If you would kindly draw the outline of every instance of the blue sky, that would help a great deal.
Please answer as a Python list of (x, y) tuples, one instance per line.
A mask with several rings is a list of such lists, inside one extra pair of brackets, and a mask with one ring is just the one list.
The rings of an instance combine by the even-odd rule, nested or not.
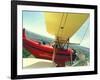
[[(29, 11), (23, 11), (23, 27), (28, 30), (35, 33), (42, 35), (47, 37), (54, 38), (54, 36), (50, 34), (46, 31), (45, 19), (44, 18), (43, 12), (39, 12)], [(78, 31), (74, 34), (70, 40), (70, 42), (79, 43), (83, 46), (88, 47), (89, 47), (90, 44), (89, 43), (90, 30), (89, 32), (90, 28), (89, 30), (89, 22), (90, 22), (89, 18), (88, 18)], [(84, 39), (83, 40), (84, 33), (85, 35)]]
[(72, 42), (79, 43), (83, 46), (88, 47), (90, 47), (90, 26), (89, 28), (90, 24), (89, 26), (90, 22), (90, 19), (88, 18), (78, 31), (72, 36), (70, 41)]
[(28, 30), (35, 33), (46, 36), (47, 37), (54, 38), (54, 36), (50, 34), (47, 33), (46, 29), (45, 25), (46, 27), (45, 22), (44, 16), (42, 12), (35, 12), (27, 11), (23, 11), (23, 27)]

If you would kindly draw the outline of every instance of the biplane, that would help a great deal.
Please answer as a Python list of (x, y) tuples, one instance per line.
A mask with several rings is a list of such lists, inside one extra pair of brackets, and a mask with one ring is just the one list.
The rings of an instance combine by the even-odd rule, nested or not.
[[(63, 67), (65, 66), (65, 62), (70, 62), (72, 63), (76, 58), (77, 57), (75, 49), (69, 47), (70, 43), (70, 39), (79, 29), (87, 19), (89, 16), (89, 14), (83, 13), (68, 13), (60, 12), (62, 13), (52, 12), (44, 12), (45, 19), (46, 29), (48, 33), (54, 35), (55, 37), (54, 44), (52, 45), (41, 44), (39, 41), (33, 40), (27, 38), (25, 29), (23, 29), (23, 47), (27, 50), (33, 55), (38, 58), (44, 59), (51, 60), (58, 66), (56, 67)], [(68, 47), (65, 47), (66, 46)]]

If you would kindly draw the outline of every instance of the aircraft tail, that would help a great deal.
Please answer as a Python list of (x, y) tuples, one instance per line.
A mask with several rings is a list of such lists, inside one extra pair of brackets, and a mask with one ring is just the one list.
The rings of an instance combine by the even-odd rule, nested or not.
[(25, 29), (23, 29), (23, 38), (26, 39), (26, 36)]

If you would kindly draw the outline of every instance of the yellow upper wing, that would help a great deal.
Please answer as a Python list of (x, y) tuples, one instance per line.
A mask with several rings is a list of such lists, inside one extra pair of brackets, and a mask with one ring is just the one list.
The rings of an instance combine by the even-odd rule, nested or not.
[(46, 24), (47, 32), (58, 37), (60, 37), (64, 39), (67, 39), (71, 37), (81, 26), (86, 20), (88, 18), (89, 14), (85, 13), (62, 13), (50, 12), (46, 12), (44, 13), (45, 17), (45, 22)]

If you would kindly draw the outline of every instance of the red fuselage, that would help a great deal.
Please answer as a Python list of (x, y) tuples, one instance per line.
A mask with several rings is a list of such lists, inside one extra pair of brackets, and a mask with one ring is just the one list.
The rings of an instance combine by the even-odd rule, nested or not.
[[(23, 41), (23, 47), (27, 50), (33, 55), (38, 58), (50, 60), (52, 60), (54, 48), (53, 47), (49, 45), (45, 45), (41, 44), (37, 41), (33, 40), (31, 40), (26, 37), (25, 30), (23, 30), (23, 39), (22, 37)], [(60, 62), (70, 61), (71, 59), (70, 55), (73, 53), (71, 48), (69, 48), (65, 50), (58, 50), (58, 53), (56, 53), (55, 57), (56, 58), (54, 59), (59, 61), (60, 59)], [(63, 56), (64, 56), (64, 57), (63, 58)], [(59, 58), (59, 59), (58, 60), (58, 58)], [(62, 59), (61, 60), (61, 58), (62, 58)]]

